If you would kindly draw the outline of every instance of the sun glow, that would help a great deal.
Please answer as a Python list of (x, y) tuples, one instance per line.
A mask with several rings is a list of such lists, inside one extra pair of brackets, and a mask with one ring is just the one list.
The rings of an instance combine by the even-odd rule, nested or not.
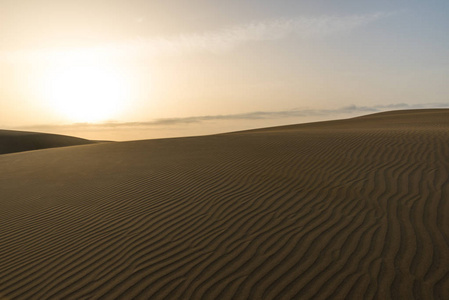
[(64, 64), (52, 69), (45, 77), (43, 86), (45, 90), (44, 95), (52, 109), (58, 114), (73, 122), (98, 122), (107, 120), (115, 117), (122, 112), (130, 95), (130, 88), (125, 77), (116, 69), (96, 63), (88, 63), (82, 64), (73, 62)]

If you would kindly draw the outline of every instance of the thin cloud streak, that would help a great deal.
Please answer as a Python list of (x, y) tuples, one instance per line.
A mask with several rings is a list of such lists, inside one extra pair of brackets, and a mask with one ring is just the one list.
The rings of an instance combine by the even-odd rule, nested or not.
[(140, 48), (155, 53), (177, 53), (203, 51), (218, 52), (227, 51), (233, 49), (242, 44), (250, 42), (279, 40), (291, 36), (296, 36), (302, 38), (309, 38), (323, 36), (335, 33), (347, 31), (392, 15), (392, 13), (375, 13), (366, 15), (357, 15), (341, 17), (332, 16), (312, 17), (300, 17), (292, 19), (281, 19), (263, 22), (256, 22), (240, 26), (231, 27), (220, 31), (197, 34), (182, 35), (177, 37), (149, 39), (139, 41)]
[(255, 42), (280, 40), (292, 36), (305, 39), (325, 36), (341, 32), (345, 32), (396, 14), (396, 12), (377, 12), (377, 13), (357, 15), (343, 16), (300, 17), (288, 19), (284, 18), (275, 20), (251, 23), (244, 25), (231, 27), (221, 30), (202, 33), (186, 34), (169, 37), (141, 38), (119, 43), (113, 43), (96, 47), (81, 48), (73, 50), (61, 50), (19, 51), (0, 54), (0, 60), (15, 61), (19, 60), (34, 61), (66, 59), (71, 57), (74, 61), (80, 60), (110, 57), (148, 56), (167, 55), (176, 55), (186, 53), (206, 52), (219, 53), (229, 51), (243, 44)]
[(239, 114), (217, 115), (198, 116), (179, 118), (164, 118), (146, 122), (123, 122), (89, 123), (78, 123), (66, 125), (39, 125), (20, 128), (22, 129), (49, 129), (53, 128), (82, 129), (129, 128), (134, 128), (166, 126), (172, 126), (206, 122), (211, 121), (229, 121), (244, 120), (248, 121), (253, 120), (283, 119), (299, 117), (323, 117), (327, 116), (331, 117), (341, 115), (371, 113), (393, 110), (432, 108), (449, 108), (449, 103), (408, 104), (404, 103), (394, 104), (370, 106), (361, 106), (351, 105), (333, 109), (296, 109), (280, 111), (259, 111)]

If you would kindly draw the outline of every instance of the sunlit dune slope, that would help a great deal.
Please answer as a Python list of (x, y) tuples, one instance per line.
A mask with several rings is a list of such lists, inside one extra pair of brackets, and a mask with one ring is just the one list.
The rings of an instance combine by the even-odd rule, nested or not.
[(449, 110), (421, 110), (382, 113), (346, 120), (279, 127), (211, 136), (101, 144), (51, 149), (0, 156), (0, 195), (0, 295), (15, 299), (359, 299), (449, 299)]
[(59, 135), (42, 133), (18, 131), (0, 130), (0, 154), (19, 152), (49, 148), (71, 146), (89, 144), (94, 143), (91, 141), (74, 137)]

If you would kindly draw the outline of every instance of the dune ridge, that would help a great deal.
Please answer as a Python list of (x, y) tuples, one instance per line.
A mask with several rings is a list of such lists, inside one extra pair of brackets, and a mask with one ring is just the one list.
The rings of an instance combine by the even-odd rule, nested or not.
[(44, 133), (4, 130), (0, 130), (0, 154), (4, 154), (36, 150), (59, 147), (73, 146), (78, 145), (92, 144), (95, 141), (90, 141), (85, 139), (62, 135)]
[(0, 294), (9, 299), (359, 299), (449, 299), (449, 109), (388, 112), (344, 120), (277, 127), (209, 136), (86, 145), (78, 147), (59, 148), (0, 156), (3, 171), (0, 175), (1, 202), (0, 217)]

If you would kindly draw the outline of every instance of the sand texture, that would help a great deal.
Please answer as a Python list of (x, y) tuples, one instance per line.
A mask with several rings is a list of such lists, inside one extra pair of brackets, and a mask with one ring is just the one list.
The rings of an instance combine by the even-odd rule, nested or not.
[(449, 299), (449, 109), (387, 112), (346, 120), (306, 124), (200, 137), (97, 144), (0, 155), (0, 294), (7, 299)]
[(0, 130), (0, 154), (4, 154), (34, 150), (59, 147), (90, 144), (94, 142), (79, 138), (61, 135), (31, 132), (14, 131), (6, 130)]

